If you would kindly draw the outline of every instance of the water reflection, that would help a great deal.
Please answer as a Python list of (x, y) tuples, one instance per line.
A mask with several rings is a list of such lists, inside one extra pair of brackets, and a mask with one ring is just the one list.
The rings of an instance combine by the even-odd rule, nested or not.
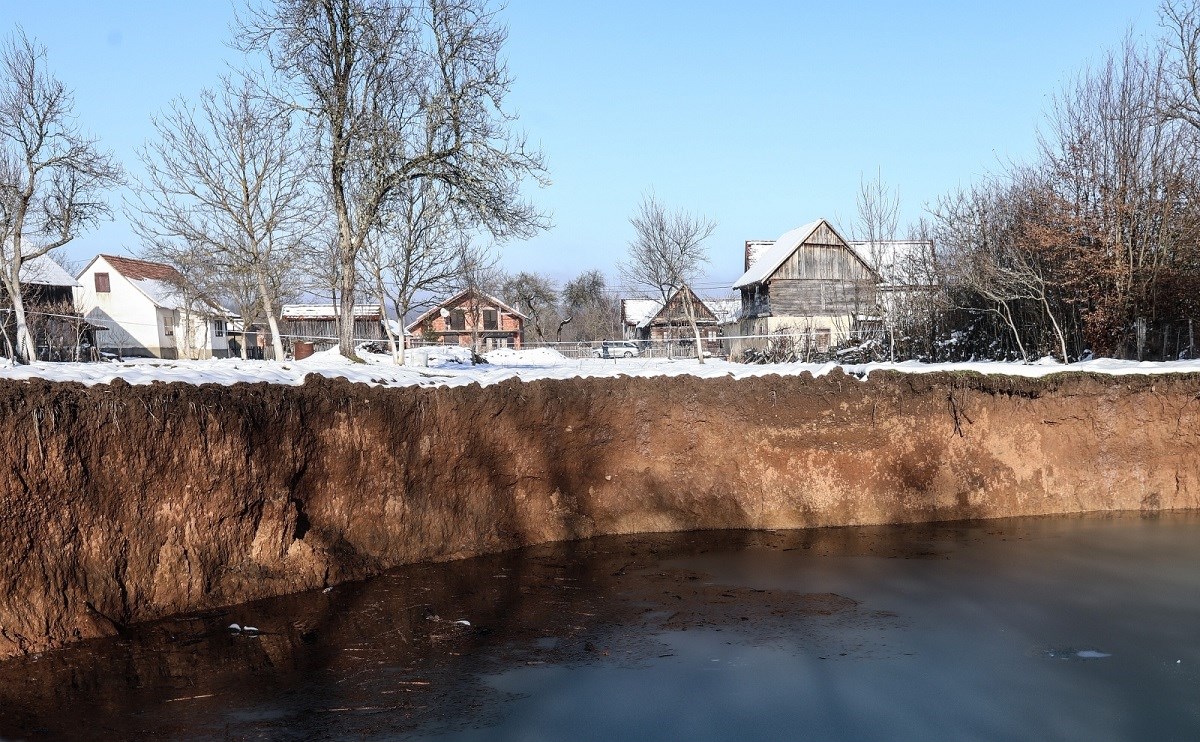
[[(1200, 654), (1193, 636), (1200, 612), (1200, 516), (1185, 513), (1149, 518), (1134, 515), (1010, 520), (965, 524), (756, 533), (734, 532), (609, 538), (537, 548), (448, 564), (412, 566), (369, 581), (139, 627), (133, 634), (0, 665), (0, 737), (388, 737), (561, 739), (630, 737), (775, 739), (800, 735), (840, 738), (1189, 738), (1200, 726)], [(260, 627), (259, 637), (232, 634), (225, 628), (232, 622)]]

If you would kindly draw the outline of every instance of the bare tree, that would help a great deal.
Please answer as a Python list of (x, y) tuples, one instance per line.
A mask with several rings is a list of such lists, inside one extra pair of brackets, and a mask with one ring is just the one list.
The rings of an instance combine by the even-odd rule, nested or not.
[(895, 361), (896, 314), (899, 308), (895, 306), (898, 295), (894, 286), (888, 286), (891, 277), (883, 274), (889, 272), (895, 256), (889, 244), (896, 239), (900, 208), (898, 191), (887, 187), (883, 181), (881, 174), (877, 171), (875, 178), (870, 181), (860, 177), (860, 188), (857, 196), (858, 224), (859, 239), (866, 241), (872, 269), (879, 275), (889, 299), (883, 306), (883, 314), (889, 349), (889, 360)]
[(570, 319), (575, 339), (594, 340), (604, 337), (615, 337), (618, 333), (619, 310), (615, 300), (609, 291), (604, 275), (598, 270), (593, 269), (585, 271), (575, 278), (565, 284), (562, 293), (562, 314)]
[(635, 239), (630, 243), (627, 260), (619, 266), (623, 278), (631, 284), (649, 288), (659, 293), (665, 308), (678, 292), (688, 322), (692, 330), (699, 363), (705, 362), (691, 288), (702, 265), (708, 262), (707, 250), (703, 243), (715, 231), (716, 223), (706, 218), (680, 210), (669, 211), (652, 195), (643, 197), (637, 212), (630, 220), (635, 232)]
[(1200, 129), (1200, 7), (1195, 0), (1165, 0), (1159, 8), (1160, 24), (1166, 33), (1164, 44), (1167, 51), (1165, 70), (1165, 93), (1157, 111), (1166, 118), (1181, 120), (1196, 129)]
[(464, 241), (460, 246), (457, 257), (456, 282), (460, 290), (467, 292), (467, 302), (468, 328), (471, 334), (473, 350), (478, 353), (481, 348), (479, 333), (481, 328), (481, 317), (485, 295), (496, 293), (503, 278), (502, 272), (498, 269), (495, 255), (488, 250)]
[(306, 142), (296, 135), (288, 111), (256, 96), (249, 80), (236, 83), (225, 78), (219, 91), (202, 91), (198, 109), (178, 99), (164, 115), (153, 120), (159, 138), (140, 152), (147, 174), (137, 198), (137, 208), (128, 210), (137, 233), (160, 254), (176, 249), (202, 247), (220, 271), (253, 277), (264, 317), (270, 328), (276, 358), (284, 358), (278, 322), (279, 312), (278, 287), (294, 272), (300, 254), (313, 230), (313, 201), (307, 189), (308, 163)]
[(501, 296), (513, 306), (527, 315), (532, 323), (539, 342), (546, 342), (546, 331), (559, 321), (558, 309), (558, 293), (549, 277), (537, 273), (521, 272), (503, 279), (500, 289)]
[[(460, 268), (460, 256), (468, 248), (466, 235), (459, 228), (449, 190), (435, 180), (406, 181), (387, 213), (383, 228), (365, 243), (360, 260), (363, 283), (385, 309), (390, 303), (400, 325), (416, 305), (418, 295), (443, 292), (452, 286)], [(406, 362), (404, 337), (397, 338), (390, 324), (385, 323), (391, 353), (398, 364)]]
[(12, 306), (17, 336), (15, 355), (22, 363), (34, 359), (36, 351), (28, 325), (22, 287), (22, 269), (27, 261), (64, 245), (111, 213), (102, 198), (104, 190), (118, 185), (123, 174), (111, 155), (99, 149), (95, 140), (82, 133), (75, 123), (73, 94), (46, 69), (46, 49), (18, 31), (0, 49), (0, 264), (0, 278)]
[(262, 52), (289, 89), (281, 94), (309, 117), (311, 138), (322, 161), (321, 185), (328, 194), (336, 220), (342, 296), (339, 344), (342, 354), (353, 358), (353, 302), (359, 253), (382, 224), (388, 205), (407, 181), (438, 180), (494, 238), (530, 234), (545, 226), (545, 221), (518, 193), (519, 184), (527, 175), (545, 183), (542, 156), (508, 131), (513, 118), (500, 107), (511, 80), (499, 56), (507, 33), (481, 0), (279, 0), (271, 5), (250, 10), (239, 35), (241, 49)]

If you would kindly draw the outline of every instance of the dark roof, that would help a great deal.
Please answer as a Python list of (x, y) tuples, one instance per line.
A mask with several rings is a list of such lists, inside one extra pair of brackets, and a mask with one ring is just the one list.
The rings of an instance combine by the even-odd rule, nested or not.
[(137, 280), (148, 279), (180, 283), (184, 278), (176, 269), (166, 264), (125, 257), (105, 254), (101, 256), (114, 268), (128, 279)]

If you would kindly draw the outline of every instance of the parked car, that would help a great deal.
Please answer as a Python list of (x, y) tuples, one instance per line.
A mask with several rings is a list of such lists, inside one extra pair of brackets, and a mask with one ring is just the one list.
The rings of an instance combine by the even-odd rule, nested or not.
[(604, 341), (600, 347), (594, 350), (594, 354), (600, 358), (631, 358), (641, 354), (641, 351), (636, 342), (630, 341)]

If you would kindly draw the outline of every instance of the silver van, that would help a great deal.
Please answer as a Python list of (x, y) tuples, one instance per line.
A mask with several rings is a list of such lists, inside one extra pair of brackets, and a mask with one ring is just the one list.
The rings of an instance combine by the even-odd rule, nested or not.
[(632, 341), (604, 341), (601, 346), (594, 351), (595, 355), (600, 358), (631, 358), (641, 354), (640, 349), (636, 343)]

